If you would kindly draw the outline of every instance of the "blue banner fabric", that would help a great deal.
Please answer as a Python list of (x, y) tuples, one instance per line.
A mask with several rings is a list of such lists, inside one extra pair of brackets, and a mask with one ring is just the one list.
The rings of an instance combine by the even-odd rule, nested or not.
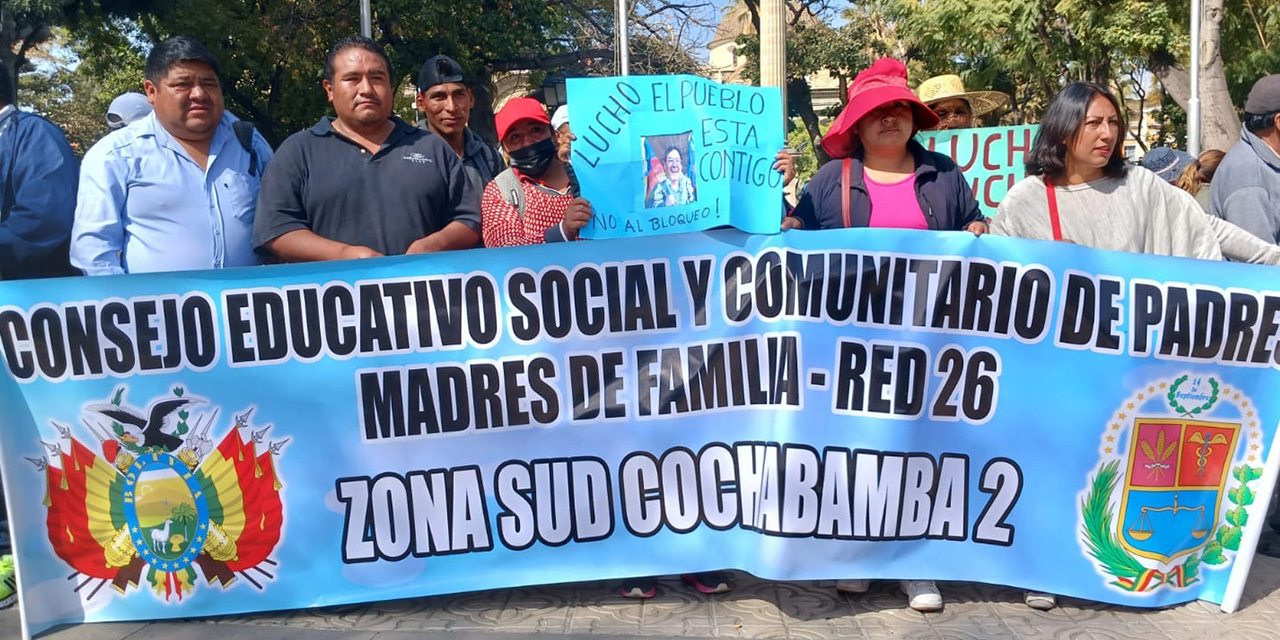
[(572, 117), (570, 124), (576, 138), (572, 146), (572, 161), (584, 198), (593, 203), (594, 219), (582, 232), (583, 237), (599, 239), (695, 231), (730, 225), (751, 233), (777, 233), (783, 214), (782, 175), (771, 167), (784, 144), (780, 90), (720, 83), (689, 75), (667, 76), (638, 76), (568, 79), (567, 88)]
[(1280, 417), (1280, 303), (1273, 268), (1101, 252), (1074, 246), (959, 233), (848, 230), (757, 235), (719, 232), (227, 271), (0, 283), (0, 344), (7, 373), (0, 378), (0, 453), (17, 557), (24, 619), (33, 633), (59, 623), (183, 617), (338, 604), (523, 585), (736, 568), (770, 579), (896, 578), (982, 581), (1140, 607), (1223, 598), (1230, 573), (1246, 570), (1271, 487), (1262, 479)]

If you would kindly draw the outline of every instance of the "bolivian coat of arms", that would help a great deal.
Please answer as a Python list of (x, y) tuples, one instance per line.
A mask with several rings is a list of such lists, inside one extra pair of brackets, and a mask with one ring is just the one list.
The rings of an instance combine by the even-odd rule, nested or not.
[(281, 453), (286, 440), (263, 443), (270, 426), (256, 427), (252, 422), (253, 406), (231, 417), (229, 426), (218, 427), (218, 409), (174, 386), (172, 395), (153, 399), (143, 408), (125, 402), (126, 388), (120, 387), (109, 400), (83, 406), (78, 418), (92, 440), (80, 438), (63, 422), (51, 421), (61, 437), (44, 444), (50, 456), (31, 460), (46, 477), (47, 535), (55, 553), (75, 571), (68, 577), (87, 600), (108, 584), (121, 594), (144, 583), (165, 600), (180, 600), (196, 588), (198, 576), (225, 589), (240, 578), (260, 589), (273, 577), (275, 562), (270, 557), (281, 537), (284, 518), (280, 481), (273, 458)]
[(1152, 593), (1163, 588), (1185, 588), (1199, 582), (1205, 569), (1228, 566), (1238, 548), (1263, 469), (1262, 440), (1257, 413), (1249, 398), (1214, 377), (1189, 374), (1153, 382), (1141, 388), (1117, 409), (1107, 426), (1100, 447), (1101, 459), (1081, 496), (1081, 545), (1111, 586), (1128, 593)]

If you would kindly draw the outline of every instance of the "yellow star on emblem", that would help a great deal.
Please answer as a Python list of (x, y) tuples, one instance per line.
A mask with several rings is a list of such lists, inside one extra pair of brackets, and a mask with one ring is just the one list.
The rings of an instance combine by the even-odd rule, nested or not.
[(1163, 382), (1162, 381), (1159, 385), (1160, 388), (1163, 389), (1167, 387), (1167, 383)]
[[(1148, 389), (1148, 393), (1154, 393), (1155, 391), (1155, 387), (1153, 386), (1149, 386)], [(1163, 388), (1163, 384), (1162, 382), (1162, 386)]]
[(1115, 436), (1113, 435), (1108, 435), (1106, 438), (1108, 442), (1112, 442), (1115, 440)]
[(1117, 423), (1113, 423), (1112, 425), (1112, 429), (1117, 431), (1121, 428), (1119, 424)]
[(1126, 414), (1122, 413), (1118, 414), (1118, 417), (1123, 420), (1124, 419), (1126, 419)]
[(1256, 456), (1252, 454), (1251, 453), (1248, 457), (1248, 459), (1250, 462), (1254, 462), (1256, 458)]
[(1139, 401), (1143, 400), (1145, 399), (1145, 395), (1140, 393), (1138, 396), (1137, 395)]
[(1246, 400), (1241, 403), (1242, 408), (1243, 407), (1245, 407), (1249, 406), (1249, 404), (1248, 400)]
[(1134, 403), (1131, 402), (1127, 404), (1127, 408), (1131, 410), (1133, 410), (1135, 407)]
[(1250, 449), (1255, 451), (1259, 449), (1259, 445), (1255, 443), (1250, 446)]
[(1240, 392), (1239, 394), (1238, 392), (1233, 395), (1233, 399), (1236, 400), (1240, 400)]
[[(1256, 432), (1255, 432), (1251, 434), (1251, 437), (1254, 439), (1259, 439), (1260, 437), (1260, 435)], [(1253, 426), (1256, 426), (1256, 422), (1255, 425)]]
[(1112, 448), (1110, 447), (1107, 447), (1103, 449), (1106, 454), (1111, 454), (1112, 452)]
[(1247, 418), (1248, 417), (1252, 417), (1254, 414), (1255, 413), (1251, 410), (1246, 413)]

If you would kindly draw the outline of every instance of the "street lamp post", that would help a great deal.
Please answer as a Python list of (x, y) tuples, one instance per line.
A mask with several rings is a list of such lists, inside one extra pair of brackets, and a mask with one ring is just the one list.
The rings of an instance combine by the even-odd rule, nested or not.
[(617, 0), (616, 7), (616, 24), (615, 24), (619, 74), (623, 76), (629, 75), (628, 9), (626, 0)]
[(1200, 79), (1201, 69), (1200, 56), (1201, 52), (1200, 33), (1202, 6), (1200, 0), (1190, 0), (1190, 42), (1191, 46), (1190, 59), (1190, 94), (1187, 113), (1188, 119), (1187, 152), (1193, 156), (1199, 156), (1201, 141), (1201, 122)]
[(367, 38), (372, 38), (371, 23), (371, 0), (360, 0), (360, 8), (361, 34)]
[(782, 111), (785, 122), (787, 113), (786, 104), (786, 44), (786, 33), (785, 6), (784, 0), (762, 0), (760, 4), (760, 28), (761, 86), (774, 86), (780, 89), (782, 96)]

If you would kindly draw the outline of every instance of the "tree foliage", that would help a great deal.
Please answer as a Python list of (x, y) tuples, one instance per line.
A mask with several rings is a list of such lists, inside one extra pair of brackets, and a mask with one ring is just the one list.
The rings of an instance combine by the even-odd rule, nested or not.
[[(359, 31), (359, 0), (4, 0), (5, 17), (14, 15), (39, 28), (25, 30), (31, 49), (49, 38), (35, 32), (60, 23), (71, 27), (74, 58), (89, 62), (100, 58), (118, 65), (109, 69), (93, 63), (80, 70), (65, 58), (58, 73), (31, 76), (42, 88), (57, 88), (56, 95), (91, 93), (98, 101), (98, 84), (114, 89), (116, 69), (138, 70), (136, 66), (121, 65), (112, 55), (120, 52), (120, 20), (137, 27), (129, 41), (147, 51), (151, 44), (181, 33), (204, 41), (221, 63), (227, 109), (255, 122), (265, 137), (275, 145), (294, 132), (310, 126), (329, 109), (321, 84), (324, 56), (336, 40)], [(396, 113), (413, 119), (412, 94), (419, 67), (430, 56), (443, 53), (458, 59), (474, 76), (480, 99), (472, 121), (478, 130), (492, 134), (492, 115), (489, 98), (495, 73), (532, 70), (527, 79), (535, 83), (547, 75), (614, 74), (612, 0), (470, 0), (424, 3), (419, 0), (378, 0), (373, 3), (373, 37), (386, 47), (397, 80)], [(634, 72), (699, 72), (698, 62), (689, 53), (691, 28), (706, 21), (705, 4), (685, 4), (675, 0), (641, 0), (632, 4), (632, 51)], [(76, 101), (65, 103), (55, 96), (39, 105), (38, 111), (77, 123), (105, 110)], [(41, 9), (14, 13), (19, 5)], [(85, 113), (70, 113), (80, 103)]]
[(92, 44), (83, 36), (72, 37), (66, 28), (55, 28), (47, 46), (34, 51), (34, 69), (24, 76), (24, 81), (19, 87), (18, 102), (55, 122), (63, 129), (74, 151), (80, 156), (99, 138), (108, 131), (105, 118), (110, 102), (122, 92), (142, 92), (141, 80), (144, 55), (128, 38), (128, 25), (118, 22), (112, 32), (101, 34)]

